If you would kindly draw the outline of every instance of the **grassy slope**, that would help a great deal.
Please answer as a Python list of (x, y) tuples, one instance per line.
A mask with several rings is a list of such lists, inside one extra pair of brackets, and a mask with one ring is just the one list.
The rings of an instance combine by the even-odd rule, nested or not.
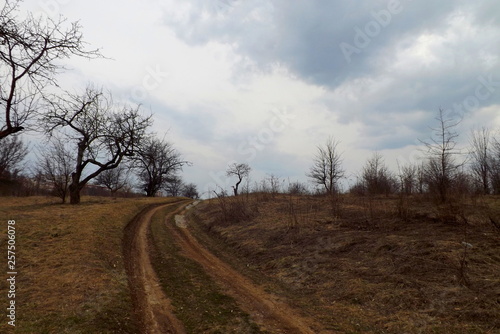
[[(6, 239), (5, 231), (7, 219), (16, 219), (17, 239), (17, 295), (16, 302), (18, 306), (16, 333), (133, 333), (137, 331), (134, 321), (130, 318), (131, 306), (127, 280), (122, 257), (122, 239), (124, 226), (143, 208), (152, 203), (165, 202), (167, 199), (130, 199), (84, 198), (81, 205), (75, 206), (58, 204), (54, 198), (33, 197), (29, 198), (0, 198), (0, 216), (2, 220), (1, 251), (4, 252)], [(10, 329), (3, 320), (0, 324), (0, 332), (6, 332)], [(1, 291), (5, 291), (6, 282), (1, 280), (0, 285)], [(2, 305), (6, 305), (6, 298), (1, 298)]]
[[(347, 333), (497, 333), (500, 323), (500, 234), (489, 221), (490, 216), (500, 221), (500, 204), (498, 198), (490, 198), (481, 203), (468, 203), (456, 208), (438, 207), (414, 197), (407, 204), (404, 222), (398, 215), (397, 199), (373, 199), (345, 197), (340, 205), (333, 208), (325, 198), (253, 197), (245, 204), (238, 204), (226, 223), (217, 201), (200, 205), (194, 219), (197, 236), (217, 254), (255, 280), (266, 285), (269, 290), (286, 297), (307, 316), (320, 320), (326, 330)], [(472, 245), (467, 254), (466, 286), (460, 279), (459, 269), (464, 247), (464, 240)], [(469, 223), (466, 237), (460, 217), (463, 213)], [(225, 203), (226, 210), (231, 214), (231, 203)], [(241, 215), (247, 208), (249, 214)]]
[[(201, 204), (198, 215), (198, 236), (225, 260), (274, 292), (285, 296), (306, 315), (319, 320), (326, 329), (349, 333), (464, 333), (494, 333), (500, 325), (500, 236), (487, 220), (491, 216), (500, 221), (500, 205), (497, 197), (479, 205), (468, 205), (462, 211), (470, 221), (466, 239), (459, 221), (453, 221), (446, 209), (439, 210), (425, 202), (412, 201), (405, 222), (396, 216), (395, 200), (381, 199), (367, 202), (363, 199), (346, 199), (334, 214), (327, 201), (316, 198), (254, 197), (248, 208), (251, 213), (228, 224), (223, 223), (216, 206)], [(18, 270), (17, 293), (18, 315), (16, 333), (137, 333), (134, 321), (130, 319), (131, 307), (121, 247), (124, 226), (145, 206), (166, 199), (85, 199), (81, 206), (60, 205), (50, 198), (0, 198), (0, 218), (3, 222), (0, 249), (5, 249), (7, 219), (16, 219)], [(155, 262), (167, 293), (190, 332), (251, 333), (259, 331), (236, 306), (204, 273), (201, 268), (179, 254), (161, 225), (163, 216), (159, 213), (153, 223), (153, 237), (157, 246)], [(468, 254), (467, 286), (461, 285), (457, 272), (463, 248), (461, 244), (464, 239), (473, 245)], [(6, 323), (1, 322), (0, 332), (9, 332)], [(1, 279), (0, 290), (5, 291), (6, 283)], [(5, 306), (6, 297), (0, 299)]]

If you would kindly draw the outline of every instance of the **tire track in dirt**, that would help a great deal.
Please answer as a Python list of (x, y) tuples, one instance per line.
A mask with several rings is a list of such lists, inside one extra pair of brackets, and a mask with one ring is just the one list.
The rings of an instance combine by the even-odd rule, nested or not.
[(141, 211), (126, 227), (123, 243), (123, 251), (126, 269), (132, 294), (132, 299), (135, 309), (136, 316), (139, 320), (141, 325), (141, 332), (151, 334), (161, 334), (165, 333), (180, 334), (186, 334), (183, 324), (175, 317), (170, 301), (162, 289), (158, 278), (154, 270), (150, 259), (148, 241), (148, 233), (151, 219), (157, 211), (168, 206), (178, 206), (178, 208), (166, 216), (170, 217), (184, 208), (189, 202), (180, 201), (157, 206), (151, 206)]
[(318, 332), (312, 330), (308, 321), (300, 316), (286, 304), (267, 293), (261, 288), (253, 284), (249, 279), (245, 277), (215, 256), (199, 243), (189, 231), (187, 227), (188, 226), (183, 216), (176, 216), (176, 228), (168, 216), (165, 221), (167, 227), (180, 247), (185, 255), (199, 263), (209, 275), (226, 289), (226, 292), (234, 298), (242, 309), (251, 315), (255, 322), (271, 333), (302, 334), (314, 334)]

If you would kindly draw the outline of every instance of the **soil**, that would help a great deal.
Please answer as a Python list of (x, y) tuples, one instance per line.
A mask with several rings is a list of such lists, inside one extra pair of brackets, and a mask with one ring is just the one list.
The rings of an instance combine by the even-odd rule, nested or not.
[[(161, 288), (158, 278), (152, 266), (149, 254), (148, 239), (148, 229), (152, 216), (159, 210), (167, 206), (180, 206), (179, 210), (185, 206), (178, 203), (165, 204), (165, 205), (150, 207), (144, 210), (131, 221), (125, 229), (124, 246), (124, 255), (129, 282), (132, 291), (133, 301), (135, 305), (136, 313), (142, 328), (141, 332), (154, 334), (155, 333), (164, 333), (181, 334), (186, 333), (182, 323), (178, 320), (174, 314), (170, 301)], [(169, 215), (174, 215), (175, 211)]]
[(295, 333), (312, 334), (317, 333), (311, 329), (308, 320), (302, 318), (284, 302), (279, 300), (274, 296), (267, 293), (261, 288), (253, 284), (250, 280), (239, 273), (218, 258), (199, 243), (190, 232), (186, 225), (180, 225), (178, 221), (185, 222), (183, 218), (176, 216), (177, 227), (176, 229), (169, 219), (166, 219), (166, 225), (186, 256), (198, 262), (212, 278), (221, 284), (229, 295), (235, 298), (241, 308), (250, 314), (255, 322), (260, 325), (263, 329), (272, 333)]
[(179, 207), (165, 217), (166, 227), (179, 245), (183, 254), (199, 263), (210, 276), (223, 287), (226, 293), (234, 298), (242, 309), (250, 314), (254, 321), (264, 330), (268, 333), (293, 333), (315, 334), (311, 327), (311, 321), (301, 317), (283, 301), (265, 291), (215, 256), (199, 243), (191, 234), (185, 221), (180, 213), (189, 202), (177, 202), (158, 206), (150, 207), (142, 211), (126, 228), (124, 242), (124, 256), (137, 317), (141, 324), (142, 332), (151, 333), (186, 333), (183, 325), (176, 317), (170, 301), (162, 289), (157, 276), (151, 264), (148, 242), (149, 225), (152, 217), (159, 210), (168, 206), (175, 206)]

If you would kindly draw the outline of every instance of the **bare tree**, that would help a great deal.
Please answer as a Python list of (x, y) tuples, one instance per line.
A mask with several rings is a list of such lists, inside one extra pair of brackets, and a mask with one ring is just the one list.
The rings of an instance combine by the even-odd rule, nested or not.
[(417, 188), (418, 182), (418, 166), (414, 164), (409, 164), (401, 166), (398, 165), (399, 169), (400, 189), (401, 192), (407, 195), (409, 195), (415, 192)]
[(69, 185), (71, 181), (71, 174), (74, 169), (75, 161), (74, 156), (68, 147), (66, 147), (63, 141), (59, 139), (53, 139), (48, 147), (40, 147), (40, 156), (38, 163), (38, 174), (51, 183), (53, 193), (61, 199), (63, 204), (65, 203), (69, 190)]
[(269, 174), (267, 179), (269, 182), (270, 189), (271, 193), (273, 196), (281, 192), (281, 182), (279, 177), (273, 174)]
[(490, 194), (490, 177), (492, 164), (490, 148), (491, 140), (490, 130), (484, 127), (480, 130), (474, 130), (471, 132), (470, 143), (471, 147), (470, 151), (471, 161), (471, 168), (474, 175), (481, 185), (481, 189), (484, 194)]
[(308, 188), (307, 185), (298, 181), (293, 181), (295, 182), (289, 182), (287, 192), (290, 195), (303, 195), (308, 194), (310, 193)]
[(430, 191), (437, 194), (441, 202), (446, 202), (448, 198), (451, 187), (457, 175), (458, 170), (464, 163), (457, 163), (456, 156), (463, 154), (456, 148), (458, 135), (455, 129), (461, 121), (446, 117), (445, 112), (440, 107), (438, 116), (436, 118), (438, 125), (436, 128), (432, 128), (433, 134), (431, 138), (427, 141), (420, 141), (426, 146), (428, 161), (426, 168), (426, 178)]
[(80, 27), (78, 23), (67, 24), (63, 17), (56, 21), (49, 19), (36, 18), (30, 13), (22, 20), (15, 15), (19, 9), (20, 0), (7, 0), (0, 10), (0, 71), (5, 74), (0, 79), (0, 105), (3, 110), (3, 121), (0, 125), (0, 140), (10, 135), (24, 130), (27, 122), (35, 113), (39, 99), (46, 87), (52, 84), (56, 84), (55, 75), (65, 68), (61, 64), (60, 60), (74, 56), (89, 58), (100, 57), (99, 50), (89, 51), (85, 50)]
[(109, 189), (112, 196), (118, 191), (124, 188), (128, 185), (129, 170), (129, 166), (124, 166), (122, 162), (118, 167), (111, 169), (105, 170), (96, 177), (96, 184), (105, 186), (108, 190)]
[(0, 141), (0, 179), (8, 179), (15, 178), (20, 171), (21, 170), (23, 161), (28, 153), (28, 149), (18, 136), (13, 136)]
[(492, 141), (492, 150), (490, 164), (490, 173), (492, 189), (495, 194), (500, 194), (500, 140), (495, 137)]
[(176, 197), (180, 195), (182, 191), (184, 186), (184, 182), (182, 181), (181, 177), (180, 177), (176, 175), (173, 176), (168, 178), (167, 182), (166, 183), (163, 187), (166, 191), (168, 196)]
[(423, 194), (426, 190), (427, 183), (426, 182), (425, 162), (421, 162), (421, 163), (417, 165), (416, 178), (417, 185), (417, 189), (419, 194)]
[(342, 167), (342, 159), (337, 147), (339, 142), (337, 142), (334, 138), (330, 137), (324, 146), (318, 146), (316, 155), (313, 162), (314, 162), (307, 176), (313, 180), (316, 184), (321, 185), (325, 188), (326, 193), (333, 194), (337, 191), (339, 180), (344, 177), (345, 172)]
[(11, 182), (17, 180), (20, 173), (23, 168), (24, 164), (24, 160), (28, 152), (28, 148), (21, 140), (18, 136), (13, 136), (0, 141), (0, 180)]
[(66, 97), (53, 98), (49, 101), (50, 109), (44, 116), (44, 124), (47, 134), (53, 134), (56, 130), (69, 142), (75, 144), (75, 166), (72, 175), (72, 180), (69, 187), (71, 204), (80, 204), (80, 192), (86, 184), (104, 171), (118, 167), (124, 158), (133, 156), (146, 135), (146, 131), (151, 124), (151, 117), (142, 116), (138, 107), (124, 106), (118, 106), (113, 103), (111, 95), (89, 86), (82, 95), (70, 94)]
[(362, 171), (362, 183), (367, 193), (371, 195), (380, 194), (385, 194), (387, 195), (393, 191), (395, 181), (393, 177), (385, 164), (383, 157), (377, 151), (366, 163)]
[(226, 176), (230, 177), (231, 176), (236, 176), (238, 179), (236, 183), (233, 187), (234, 196), (238, 196), (238, 190), (239, 186), (245, 177), (248, 177), (250, 173), (251, 169), (251, 168), (248, 164), (244, 163), (234, 163), (230, 165), (226, 171)]
[(182, 196), (194, 199), (198, 199), (199, 197), (199, 193), (198, 193), (196, 185), (194, 183), (190, 183), (183, 186), (181, 193)]
[(175, 182), (177, 177), (176, 173), (181, 170), (184, 165), (191, 165), (188, 161), (182, 160), (181, 155), (171, 144), (163, 139), (161, 140), (155, 137), (149, 137), (141, 144), (139, 149), (134, 157), (134, 167), (137, 171), (138, 176), (140, 180), (142, 188), (148, 197), (154, 197), (160, 189), (167, 187), (170, 182)]

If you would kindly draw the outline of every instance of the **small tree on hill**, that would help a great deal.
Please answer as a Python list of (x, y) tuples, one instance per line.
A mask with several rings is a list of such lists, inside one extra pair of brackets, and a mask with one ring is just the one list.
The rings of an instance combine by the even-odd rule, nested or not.
[(71, 173), (73, 172), (75, 164), (74, 154), (69, 150), (61, 140), (57, 139), (53, 139), (48, 147), (40, 148), (40, 156), (38, 163), (38, 172), (43, 178), (51, 183), (52, 187), (52, 192), (62, 200), (62, 203), (65, 203), (69, 190), (69, 185), (71, 182)]
[(393, 191), (395, 182), (393, 177), (385, 164), (383, 157), (377, 151), (366, 163), (362, 171), (362, 183), (366, 191), (370, 195), (374, 195), (383, 194), (388, 195)]
[(338, 181), (343, 177), (345, 172), (342, 167), (342, 159), (337, 147), (338, 143), (335, 139), (329, 138), (324, 146), (318, 146), (316, 156), (315, 156), (313, 165), (307, 175), (310, 178), (317, 184), (323, 186), (327, 194), (334, 194), (338, 189)]
[(182, 196), (194, 199), (198, 199), (199, 197), (199, 193), (198, 193), (196, 185), (193, 183), (188, 183), (190, 184), (185, 184), (182, 188), (181, 194)]
[[(178, 177), (176, 173), (181, 170), (184, 165), (191, 165), (188, 161), (182, 160), (181, 154), (174, 148), (172, 144), (166, 141), (151, 136), (143, 141), (133, 159), (135, 168), (142, 187), (148, 197), (154, 197), (161, 188), (168, 188), (169, 184), (174, 185), (177, 181)], [(180, 188), (175, 190), (177, 194)]]
[(475, 177), (479, 182), (482, 193), (486, 194), (490, 194), (490, 188), (492, 167), (491, 144), (491, 137), (490, 132), (487, 128), (483, 128), (480, 130), (471, 131), (470, 143), (471, 147), (470, 151), (471, 161), (471, 168)]
[(420, 141), (426, 146), (428, 162), (425, 168), (426, 180), (430, 191), (436, 194), (441, 202), (447, 202), (451, 188), (458, 174), (460, 168), (463, 164), (458, 163), (456, 157), (462, 154), (456, 147), (457, 143), (458, 134), (455, 129), (460, 124), (461, 120), (455, 120), (446, 116), (444, 109), (440, 109), (437, 118), (438, 126), (432, 129), (433, 133), (432, 137), (426, 141)]
[(112, 196), (118, 191), (124, 188), (128, 185), (129, 167), (122, 164), (120, 164), (117, 168), (105, 170), (96, 177), (96, 184), (105, 186), (108, 190), (109, 189)]
[(233, 163), (233, 164), (229, 166), (226, 172), (227, 177), (228, 176), (236, 176), (238, 179), (236, 183), (233, 187), (234, 196), (238, 196), (238, 191), (239, 187), (243, 180), (245, 178), (249, 176), (251, 169), (251, 168), (248, 164), (244, 163)]
[(22, 168), (23, 161), (28, 153), (28, 149), (18, 136), (13, 136), (0, 141), (0, 179), (8, 179), (15, 178)]

